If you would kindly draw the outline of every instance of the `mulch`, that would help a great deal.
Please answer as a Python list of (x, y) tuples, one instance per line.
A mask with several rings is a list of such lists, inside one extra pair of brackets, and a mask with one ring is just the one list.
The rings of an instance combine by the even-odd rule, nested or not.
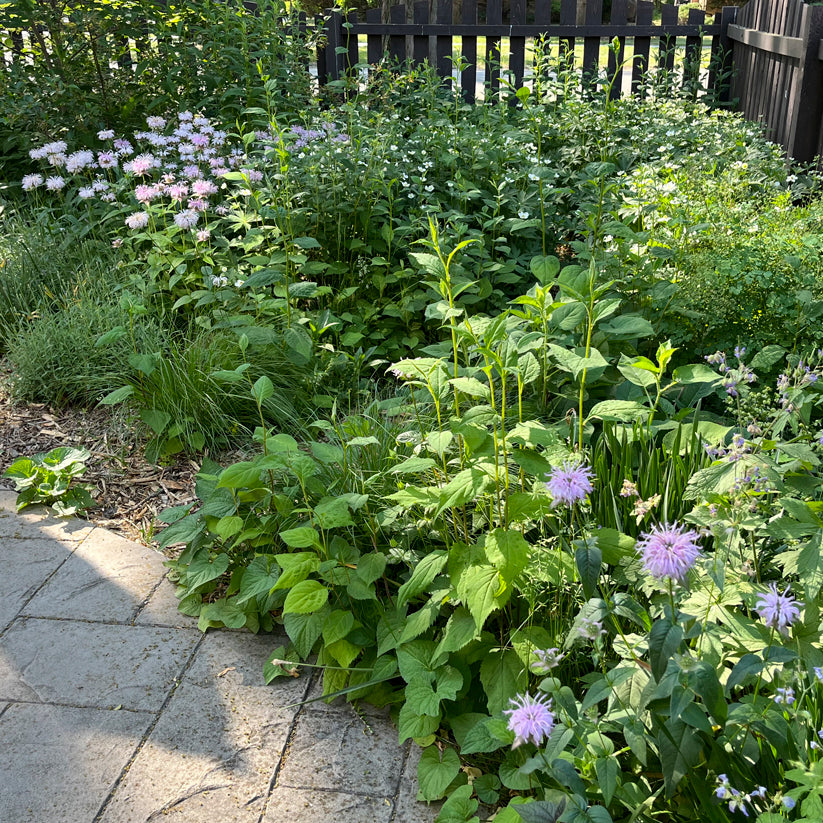
[[(90, 487), (90, 492), (98, 505), (87, 510), (82, 516), (94, 523), (134, 541), (149, 545), (163, 525), (156, 520), (158, 514), (167, 507), (189, 504), (195, 500), (194, 489), (195, 477), (200, 468), (199, 460), (183, 455), (171, 459), (167, 465), (152, 465), (143, 458), (145, 435), (142, 425), (128, 419), (123, 411), (102, 407), (90, 409), (55, 409), (42, 404), (14, 402), (3, 385), (6, 374), (0, 373), (0, 475), (20, 456), (30, 457), (61, 446), (84, 447), (92, 454), (80, 482)], [(14, 489), (12, 481), (0, 478), (0, 487)]]

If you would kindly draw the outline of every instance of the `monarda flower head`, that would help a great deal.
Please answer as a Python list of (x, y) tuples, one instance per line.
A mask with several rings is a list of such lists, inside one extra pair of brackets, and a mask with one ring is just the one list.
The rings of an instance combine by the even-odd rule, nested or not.
[(641, 555), (644, 569), (653, 577), (660, 581), (668, 579), (682, 582), (700, 554), (700, 548), (696, 541), (699, 537), (698, 533), (683, 526), (665, 524), (661, 526), (653, 526), (650, 532), (642, 534), (637, 542), (637, 548)]
[(777, 591), (777, 583), (771, 583), (769, 592), (760, 595), (755, 607), (766, 626), (776, 629), (782, 634), (788, 635), (788, 630), (791, 625), (799, 616), (800, 612), (795, 600), (788, 592), (788, 588), (781, 594)]
[(554, 715), (551, 709), (551, 701), (542, 694), (532, 698), (529, 694), (518, 695), (509, 701), (514, 708), (502, 712), (509, 716), (508, 727), (516, 736), (511, 748), (515, 748), (529, 741), (538, 747), (551, 733), (555, 723)]
[(592, 471), (582, 463), (578, 464), (567, 461), (560, 467), (555, 467), (551, 472), (546, 483), (546, 487), (552, 498), (552, 507), (567, 506), (583, 501), (592, 490)]

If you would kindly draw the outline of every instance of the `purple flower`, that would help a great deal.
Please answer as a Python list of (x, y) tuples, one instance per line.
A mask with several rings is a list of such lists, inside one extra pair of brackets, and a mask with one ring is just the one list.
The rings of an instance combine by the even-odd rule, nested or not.
[(546, 487), (552, 497), (552, 508), (562, 505), (572, 505), (585, 499), (586, 495), (591, 492), (593, 487), (591, 483), (592, 473), (588, 467), (582, 464), (575, 464), (570, 461), (565, 461), (561, 467), (557, 467), (552, 470), (546, 483)]
[(799, 615), (799, 609), (793, 597), (788, 594), (788, 588), (781, 594), (777, 591), (777, 583), (771, 583), (769, 592), (760, 595), (755, 607), (764, 623), (768, 626), (776, 629), (784, 635), (788, 635), (788, 628)]
[(792, 797), (788, 796), (783, 796), (781, 803), (784, 808), (788, 810), (794, 809), (796, 805), (796, 801)]
[(502, 712), (509, 715), (508, 728), (515, 733), (515, 739), (511, 748), (516, 748), (526, 742), (531, 742), (535, 745), (539, 746), (545, 738), (551, 734), (555, 723), (554, 715), (551, 710), (551, 700), (546, 698), (542, 694), (535, 697), (525, 694), (509, 700), (513, 708)]
[(146, 122), (150, 129), (157, 130), (163, 129), (166, 125), (167, 122), (166, 119), (160, 116), (150, 116), (146, 118)]
[(643, 568), (655, 578), (662, 581), (667, 578), (682, 582), (700, 554), (700, 548), (696, 541), (699, 537), (698, 533), (683, 526), (665, 524), (661, 526), (653, 526), (651, 531), (641, 535), (637, 543), (637, 549), (642, 554)]
[(795, 693), (793, 688), (789, 687), (781, 688), (776, 688), (776, 695), (773, 701), (777, 704), (785, 703), (787, 705), (792, 705), (795, 701)]

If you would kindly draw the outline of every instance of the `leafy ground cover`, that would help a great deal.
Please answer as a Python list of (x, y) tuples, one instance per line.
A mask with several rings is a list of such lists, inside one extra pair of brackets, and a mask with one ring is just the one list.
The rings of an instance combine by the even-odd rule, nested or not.
[[(284, 629), (291, 644), (274, 650), (264, 673), (270, 681), (309, 664), (323, 667), (324, 692), (393, 706), (401, 740), (422, 745), (420, 799), (443, 800), (441, 823), (475, 820), (479, 801), (496, 808), (496, 821), (819, 820), (823, 815), (819, 754), (823, 729), (823, 652), (820, 641), (821, 543), (821, 271), (817, 177), (786, 162), (752, 125), (687, 98), (610, 99), (607, 91), (582, 97), (564, 75), (497, 106), (466, 106), (425, 72), (382, 73), (346, 98), (281, 105), (280, 83), (262, 73), (251, 105), (230, 123), (218, 108), (176, 111), (158, 106), (133, 133), (100, 127), (81, 146), (57, 135), (31, 146), (18, 200), (7, 205), (0, 286), (0, 338), (17, 396), (50, 403), (129, 405), (147, 430), (146, 456), (153, 461), (209, 450), (197, 480), (197, 501), (164, 511), (160, 546), (183, 546), (172, 564), (182, 609), (208, 628)], [(241, 445), (244, 458), (226, 465), (212, 459), (222, 448)]]

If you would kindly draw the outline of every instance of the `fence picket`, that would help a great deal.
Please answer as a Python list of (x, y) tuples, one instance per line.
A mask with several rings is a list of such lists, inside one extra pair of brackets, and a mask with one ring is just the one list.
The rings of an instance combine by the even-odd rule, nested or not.
[[(608, 76), (612, 82), (610, 94), (610, 99), (618, 99), (622, 93), (622, 62), (625, 57), (626, 37), (617, 37), (618, 43), (617, 53), (610, 48), (608, 56)], [(612, 25), (626, 25), (628, 17), (628, 0), (612, 0), (611, 21)], [(618, 66), (621, 76), (617, 78)]]
[[(649, 68), (649, 60), (651, 41), (651, 37), (634, 37), (634, 44), (632, 78), (631, 88), (633, 94), (645, 94), (644, 81)], [(649, 25), (653, 22), (654, 3), (638, 0), (636, 14), (636, 25)]]
[[(584, 89), (592, 89), (596, 81), (599, 69), (600, 51), (601, 40), (599, 36), (584, 36), (582, 81)], [(586, 26), (600, 26), (602, 22), (602, 0), (588, 0), (586, 8), (586, 17), (585, 22)]]

